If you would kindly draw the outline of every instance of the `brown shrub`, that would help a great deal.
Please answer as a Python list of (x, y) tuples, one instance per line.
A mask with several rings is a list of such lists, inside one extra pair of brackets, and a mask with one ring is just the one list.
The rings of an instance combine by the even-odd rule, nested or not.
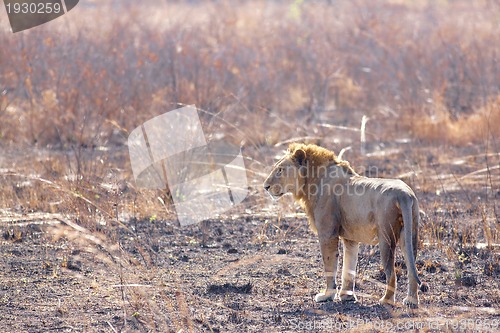
[(473, 143), (484, 143), (491, 139), (495, 140), (500, 137), (500, 127), (496, 124), (500, 124), (500, 96), (495, 99), (493, 99), (487, 104), (473, 113), (453, 119), (451, 113), (442, 107), (436, 109), (432, 116), (427, 115), (414, 115), (406, 117), (405, 121), (407, 129), (412, 132), (415, 137), (425, 142), (442, 142), (453, 145), (465, 145)]

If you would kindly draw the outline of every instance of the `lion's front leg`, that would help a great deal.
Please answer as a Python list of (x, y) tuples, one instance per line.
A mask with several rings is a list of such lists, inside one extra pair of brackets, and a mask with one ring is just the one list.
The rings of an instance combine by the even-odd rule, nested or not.
[(324, 264), (324, 273), (326, 280), (326, 291), (319, 293), (315, 296), (315, 302), (322, 302), (335, 299), (337, 286), (336, 285), (336, 280), (338, 260), (338, 245), (339, 239), (337, 235), (336, 237), (324, 238), (320, 236), (320, 242), (321, 252)]
[(339, 295), (341, 301), (358, 301), (354, 293), (354, 289), (359, 247), (359, 243), (354, 241), (343, 239), (343, 261), (342, 280), (341, 289)]

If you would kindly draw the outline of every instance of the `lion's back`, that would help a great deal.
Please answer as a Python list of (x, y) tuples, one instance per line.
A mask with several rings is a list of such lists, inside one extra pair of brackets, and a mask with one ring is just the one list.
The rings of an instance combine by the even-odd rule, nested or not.
[(371, 192), (372, 195), (376, 195), (377, 193), (382, 195), (394, 197), (409, 197), (414, 200), (416, 196), (413, 190), (406, 183), (399, 179), (371, 178), (360, 176), (358, 177), (354, 177), (351, 181), (352, 186), (358, 188), (358, 192)]

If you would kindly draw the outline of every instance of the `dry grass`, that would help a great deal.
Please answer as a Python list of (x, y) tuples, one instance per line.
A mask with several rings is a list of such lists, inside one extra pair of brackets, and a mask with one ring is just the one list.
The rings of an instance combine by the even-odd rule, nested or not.
[(495, 144), (500, 136), (500, 127), (494, 125), (500, 123), (500, 95), (482, 107), (470, 114), (461, 116), (453, 119), (452, 114), (442, 106), (435, 109), (433, 116), (417, 115), (408, 116), (406, 128), (416, 137), (425, 142), (440, 142), (449, 145), (458, 146), (462, 146), (474, 143), (482, 143), (491, 141)]

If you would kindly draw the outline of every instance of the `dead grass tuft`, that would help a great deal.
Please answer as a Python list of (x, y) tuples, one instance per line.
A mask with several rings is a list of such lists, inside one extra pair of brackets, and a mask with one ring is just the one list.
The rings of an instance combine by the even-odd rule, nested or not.
[(455, 117), (441, 105), (436, 107), (432, 115), (415, 115), (407, 116), (405, 120), (406, 128), (417, 138), (422, 141), (432, 143), (443, 143), (457, 146), (461, 146), (486, 142), (492, 139), (494, 141), (500, 138), (500, 127), (496, 125), (500, 123), (500, 94), (499, 96), (471, 114)]

